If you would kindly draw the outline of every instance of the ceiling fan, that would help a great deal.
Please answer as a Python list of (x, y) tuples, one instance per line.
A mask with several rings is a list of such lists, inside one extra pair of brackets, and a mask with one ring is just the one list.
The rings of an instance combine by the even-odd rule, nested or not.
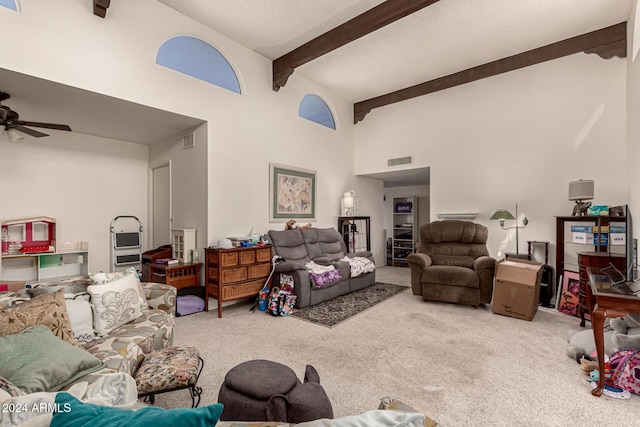
[(42, 137), (49, 136), (48, 134), (29, 128), (30, 127), (36, 127), (60, 130), (71, 131), (71, 129), (68, 125), (47, 123), (27, 121), (20, 120), (18, 113), (12, 110), (7, 106), (1, 105), (1, 102), (10, 98), (8, 93), (0, 91), (0, 126), (4, 126), (4, 129), (8, 134), (12, 142), (14, 142), (23, 138), (21, 136), (14, 133), (15, 131), (24, 133), (37, 138)]

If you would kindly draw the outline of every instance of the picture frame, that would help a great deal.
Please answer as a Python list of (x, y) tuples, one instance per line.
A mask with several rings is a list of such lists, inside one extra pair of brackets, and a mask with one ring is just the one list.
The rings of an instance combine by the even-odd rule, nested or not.
[[(561, 290), (558, 292), (559, 296), (558, 311), (565, 314), (576, 317), (579, 317), (579, 300), (580, 282), (579, 273), (566, 270), (563, 273)], [(585, 313), (585, 318), (590, 321), (589, 315)]]
[(297, 220), (316, 221), (316, 171), (278, 164), (274, 163), (270, 163), (269, 186), (269, 206), (270, 212), (269, 216), (270, 222), (285, 222), (293, 219)]

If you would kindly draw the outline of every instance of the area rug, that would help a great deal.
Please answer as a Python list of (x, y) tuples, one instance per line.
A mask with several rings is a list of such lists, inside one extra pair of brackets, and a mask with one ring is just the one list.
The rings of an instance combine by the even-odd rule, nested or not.
[(292, 316), (331, 328), (348, 319), (374, 306), (399, 293), (409, 289), (410, 287), (377, 282), (366, 288), (346, 294), (310, 307), (294, 310)]

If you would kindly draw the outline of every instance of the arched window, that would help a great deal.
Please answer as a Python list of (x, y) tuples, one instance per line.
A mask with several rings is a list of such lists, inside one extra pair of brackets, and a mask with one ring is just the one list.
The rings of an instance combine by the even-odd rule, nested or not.
[(17, 3), (16, 0), (0, 0), (0, 6), (5, 7), (12, 10), (17, 11), (18, 11)]
[(237, 93), (241, 93), (239, 82), (233, 69), (223, 55), (211, 45), (197, 38), (188, 36), (177, 36), (165, 41), (157, 52), (156, 63)]
[(336, 129), (333, 115), (327, 104), (319, 96), (312, 94), (307, 94), (302, 99), (299, 106), (299, 116), (334, 130)]

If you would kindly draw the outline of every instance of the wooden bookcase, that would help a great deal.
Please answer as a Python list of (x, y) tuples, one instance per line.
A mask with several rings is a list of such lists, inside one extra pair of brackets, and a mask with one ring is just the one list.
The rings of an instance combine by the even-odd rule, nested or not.
[(271, 268), (272, 246), (267, 245), (244, 248), (223, 249), (219, 248), (206, 248), (207, 296), (216, 298), (218, 307), (218, 317), (222, 318), (222, 303), (228, 301), (256, 296), (269, 276)]

